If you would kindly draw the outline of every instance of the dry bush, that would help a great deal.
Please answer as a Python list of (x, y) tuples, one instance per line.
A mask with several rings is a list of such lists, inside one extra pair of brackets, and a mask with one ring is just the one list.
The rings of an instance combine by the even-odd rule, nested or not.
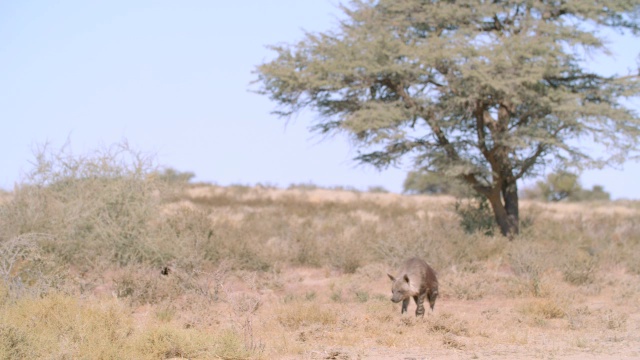
[(601, 316), (601, 323), (604, 324), (607, 329), (612, 330), (623, 330), (627, 327), (628, 314), (624, 313), (618, 313), (614, 311), (610, 310), (606, 310)]
[(189, 288), (190, 283), (182, 276), (178, 275), (174, 269), (168, 276), (162, 276), (161, 271), (157, 268), (139, 265), (131, 265), (118, 270), (113, 277), (114, 291), (117, 298), (124, 299), (133, 306), (137, 306), (145, 304), (156, 304), (175, 299), (185, 294)]
[(25, 295), (39, 296), (53, 290), (61, 290), (64, 286), (63, 272), (58, 265), (42, 252), (38, 244), (39, 240), (48, 240), (47, 234), (36, 234), (30, 233), (19, 236), (0, 243), (0, 277), (10, 297), (19, 297)]
[(549, 299), (538, 299), (527, 303), (520, 307), (519, 311), (523, 314), (531, 317), (536, 320), (541, 319), (557, 319), (564, 318), (566, 314), (565, 309), (566, 305), (563, 306), (556, 301)]
[(527, 242), (527, 243), (512, 244), (508, 253), (509, 262), (514, 273), (525, 280), (528, 284), (527, 289), (529, 293), (535, 296), (545, 296), (546, 294), (543, 288), (542, 283), (543, 275), (549, 265), (548, 258), (548, 254), (545, 248), (539, 244)]
[[(202, 243), (200, 253), (209, 261), (216, 262), (222, 259), (232, 259), (237, 268), (267, 271), (274, 264), (289, 264), (319, 267), (329, 266), (350, 274), (366, 264), (381, 261), (397, 264), (407, 257), (416, 255), (425, 257), (436, 269), (463, 263), (482, 261), (500, 254), (508, 241), (500, 237), (486, 237), (478, 234), (468, 235), (456, 227), (451, 227), (453, 205), (441, 209), (423, 208), (420, 203), (379, 202), (368, 200), (358, 200), (346, 202), (335, 200), (313, 202), (301, 195), (297, 197), (280, 195), (269, 190), (244, 189), (240, 195), (233, 189), (214, 189), (208, 193), (200, 193), (193, 197), (186, 196), (185, 200), (191, 200), (203, 211), (208, 212), (212, 223), (210, 232), (200, 231), (209, 235)], [(420, 215), (437, 211), (438, 216)]]
[(0, 332), (2, 348), (0, 352), (5, 352), (3, 358), (11, 358), (10, 354), (26, 354), (25, 358), (92, 358), (99, 359), (126, 356), (126, 340), (133, 330), (128, 315), (116, 304), (107, 304), (105, 308), (98, 306), (83, 306), (76, 299), (62, 295), (50, 295), (43, 298), (24, 298), (14, 303), (8, 303), (4, 305), (0, 314), (4, 330)]
[(214, 334), (194, 329), (182, 329), (170, 323), (158, 325), (151, 323), (136, 327), (132, 322), (127, 310), (115, 302), (88, 304), (65, 295), (54, 294), (40, 298), (24, 298), (12, 303), (5, 303), (0, 309), (0, 359), (47, 358), (110, 359), (124, 358), (139, 359), (164, 359), (176, 357), (198, 359), (247, 359), (260, 357), (259, 352), (245, 348), (243, 334), (231, 329), (222, 329)]
[(131, 348), (132, 358), (141, 359), (150, 359), (191, 358), (195, 359), (202, 358), (213, 358), (217, 355), (221, 355), (224, 358), (235, 358), (242, 359), (250, 357), (242, 349), (237, 334), (231, 333), (225, 333), (216, 341), (206, 334), (193, 330), (176, 328), (175, 326), (167, 325), (160, 325), (143, 332), (132, 338), (130, 346)]
[(276, 314), (279, 323), (290, 330), (295, 330), (300, 328), (312, 326), (316, 325), (327, 326), (335, 325), (338, 320), (338, 316), (336, 312), (326, 306), (319, 306), (315, 303), (311, 302), (306, 302), (294, 301), (283, 305), (282, 305), (277, 309)]
[(590, 321), (592, 316), (592, 312), (587, 305), (568, 310), (566, 313), (566, 316), (568, 320), (569, 329), (574, 330), (578, 330), (588, 326), (591, 326)]
[(14, 326), (6, 324), (2, 324), (0, 327), (0, 358), (5, 359), (22, 359), (33, 358), (34, 352), (27, 333), (23, 330)]
[(452, 245), (450, 250), (451, 258), (448, 265), (462, 268), (473, 272), (474, 267), (491, 259), (502, 256), (509, 244), (509, 240), (501, 236), (486, 236), (476, 233), (471, 235), (452, 238)]
[(450, 313), (444, 312), (432, 317), (428, 317), (426, 321), (429, 331), (437, 333), (447, 334), (459, 336), (470, 336), (471, 332), (469, 324), (464, 320), (459, 319), (458, 317)]
[(584, 285), (594, 283), (598, 267), (598, 259), (593, 255), (586, 251), (578, 249), (572, 253), (570, 253), (562, 269), (565, 282), (566, 281), (575, 285)]
[(388, 218), (380, 228), (378, 236), (374, 239), (375, 249), (378, 253), (377, 259), (388, 263), (395, 268), (409, 257), (416, 256), (422, 257), (436, 270), (452, 265), (454, 256), (453, 251), (455, 241), (463, 234), (455, 229), (448, 230), (440, 219), (421, 219), (414, 216), (404, 216), (399, 218)]
[(188, 329), (180, 328), (172, 324), (164, 324), (149, 327), (138, 333), (132, 335), (126, 345), (132, 359), (169, 359), (174, 358), (197, 359), (256, 359), (261, 357), (259, 353), (246, 348), (242, 334), (232, 329), (222, 329), (218, 332), (213, 334), (195, 329)]
[(202, 269), (204, 260), (214, 260), (212, 254), (210, 254), (210, 244), (214, 235), (214, 230), (209, 217), (209, 212), (201, 209), (196, 209), (189, 207), (178, 207), (177, 209), (164, 212), (158, 220), (161, 231), (160, 235), (166, 240), (161, 242), (166, 245), (164, 260), (165, 264), (170, 263), (189, 271)]
[(149, 159), (133, 151), (124, 144), (98, 151), (88, 156), (75, 156), (67, 150), (51, 151), (45, 147), (36, 154), (35, 168), (29, 175), (26, 183), (16, 187), (13, 199), (2, 205), (2, 224), (7, 239), (29, 233), (47, 234), (46, 240), (39, 241), (39, 246), (63, 261), (79, 266), (93, 266), (90, 262), (102, 259), (119, 264), (125, 264), (142, 261), (159, 262), (162, 258), (161, 247), (156, 241), (156, 228), (152, 222), (160, 215), (160, 197), (161, 185), (146, 177), (152, 166)]
[(496, 283), (497, 279), (488, 276), (486, 272), (477, 269), (473, 272), (447, 272), (441, 275), (439, 281), (443, 285), (440, 293), (444, 296), (451, 296), (457, 299), (466, 300), (478, 300), (483, 298), (488, 295), (496, 295)]

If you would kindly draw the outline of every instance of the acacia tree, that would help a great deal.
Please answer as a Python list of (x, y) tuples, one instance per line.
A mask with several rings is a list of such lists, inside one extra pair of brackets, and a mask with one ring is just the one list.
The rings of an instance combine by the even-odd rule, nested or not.
[[(275, 113), (286, 118), (308, 107), (319, 115), (311, 130), (327, 134), (348, 132), (360, 148), (356, 161), (384, 168), (408, 157), (418, 169), (433, 171), (462, 180), (489, 201), (502, 235), (518, 234), (518, 179), (535, 174), (543, 166), (599, 166), (636, 155), (640, 129), (640, 117), (622, 101), (640, 95), (640, 80), (637, 73), (605, 76), (587, 69), (588, 55), (607, 51), (603, 31), (608, 28), (636, 36), (640, 33), (640, 6), (637, 0), (528, 0), (514, 1), (492, 0), (355, 0), (339, 7), (345, 13), (336, 30), (319, 33), (307, 33), (299, 43), (271, 46), (278, 56), (257, 67), (258, 92), (267, 95), (279, 105)], [(596, 156), (585, 149), (584, 140), (605, 146), (606, 151)]]

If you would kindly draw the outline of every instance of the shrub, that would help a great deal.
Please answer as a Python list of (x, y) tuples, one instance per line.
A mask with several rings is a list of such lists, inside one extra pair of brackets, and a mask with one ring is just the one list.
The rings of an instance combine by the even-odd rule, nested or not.
[[(132, 341), (132, 352), (136, 354), (135, 358), (144, 359), (195, 358), (207, 353), (211, 354), (215, 354), (216, 348), (216, 344), (213, 339), (209, 338), (203, 334), (193, 330), (175, 328), (169, 325), (163, 325), (150, 329), (138, 335), (136, 339)], [(230, 344), (229, 337), (225, 336), (219, 339), (221, 345), (219, 349), (224, 355), (234, 353), (235, 355), (238, 348), (234, 337)], [(238, 356), (239, 360), (247, 356)]]
[(464, 231), (469, 234), (477, 232), (481, 232), (486, 235), (493, 235), (495, 230), (496, 224), (494, 215), (487, 199), (481, 196), (476, 196), (475, 198), (467, 199), (466, 201), (458, 200), (455, 205), (455, 211), (458, 215), (460, 219), (460, 224)]
[(583, 188), (578, 179), (578, 175), (565, 171), (548, 174), (545, 181), (537, 181), (535, 185), (527, 188), (523, 189), (522, 194), (524, 198), (546, 201), (557, 202), (564, 200), (577, 202), (578, 201), (610, 201), (610, 194), (604, 190), (602, 186), (598, 185), (594, 185), (591, 190)]
[(166, 182), (170, 184), (176, 184), (183, 185), (189, 183), (195, 177), (195, 173), (191, 172), (182, 172), (177, 170), (173, 168), (168, 167), (160, 171), (156, 171), (151, 174), (156, 177), (160, 180)]
[(389, 191), (385, 188), (383, 186), (375, 185), (377, 186), (372, 186), (368, 187), (367, 192), (372, 193), (389, 193)]
[(336, 324), (338, 320), (336, 312), (331, 309), (319, 307), (314, 303), (296, 301), (280, 307), (277, 313), (277, 319), (282, 325), (289, 329), (298, 329), (305, 326), (316, 325), (330, 326)]
[(569, 256), (563, 267), (563, 276), (565, 281), (575, 285), (583, 285), (593, 283), (595, 279), (595, 274), (597, 270), (598, 262), (597, 258), (595, 256), (591, 255), (585, 251), (577, 250), (573, 256)]
[(28, 234), (39, 234), (37, 244), (40, 248), (65, 262), (83, 266), (94, 266), (96, 260), (103, 259), (119, 264), (126, 264), (144, 261), (163, 262), (163, 255), (156, 243), (163, 239), (156, 222), (160, 215), (162, 184), (147, 176), (153, 168), (152, 161), (140, 153), (133, 151), (124, 143), (109, 148), (98, 150), (88, 155), (79, 156), (72, 154), (66, 147), (54, 152), (43, 146), (36, 154), (36, 163), (26, 182), (16, 187), (12, 201), (0, 205), (0, 219), (1, 237), (7, 239), (24, 237)]
[[(115, 304), (109, 304), (105, 307), (86, 305), (77, 300), (63, 294), (51, 294), (40, 298), (24, 298), (17, 301), (5, 304), (0, 314), (0, 351), (1, 355), (16, 355), (12, 358), (85, 358), (100, 359), (126, 357), (126, 343), (133, 329), (125, 311)], [(11, 356), (0, 356), (4, 359), (11, 359)], [(23, 357), (17, 355), (28, 355)]]
[(37, 234), (31, 233), (15, 237), (0, 243), (0, 280), (3, 284), (7, 292), (8, 296), (15, 298), (26, 294), (39, 296), (45, 294), (49, 291), (59, 289), (63, 281), (60, 276), (59, 272), (59, 267), (47, 256), (42, 251), (38, 244), (39, 241), (47, 241), (51, 239), (45, 234)]

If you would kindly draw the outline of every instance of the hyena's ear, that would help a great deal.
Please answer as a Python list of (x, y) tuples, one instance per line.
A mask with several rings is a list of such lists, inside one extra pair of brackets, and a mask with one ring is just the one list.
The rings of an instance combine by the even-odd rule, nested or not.
[(406, 281), (408, 284), (409, 282), (409, 278), (407, 274), (405, 274), (403, 278), (405, 282)]
[(392, 280), (390, 281), (395, 281), (395, 279), (391, 274), (387, 273), (388, 277)]

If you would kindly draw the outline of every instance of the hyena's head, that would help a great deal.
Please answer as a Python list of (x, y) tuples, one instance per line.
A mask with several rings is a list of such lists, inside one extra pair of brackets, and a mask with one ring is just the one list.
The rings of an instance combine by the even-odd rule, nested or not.
[(393, 275), (387, 273), (392, 282), (392, 295), (391, 302), (397, 303), (402, 301), (411, 296), (410, 293), (411, 293), (410, 289), (409, 278), (406, 274), (397, 280)]

